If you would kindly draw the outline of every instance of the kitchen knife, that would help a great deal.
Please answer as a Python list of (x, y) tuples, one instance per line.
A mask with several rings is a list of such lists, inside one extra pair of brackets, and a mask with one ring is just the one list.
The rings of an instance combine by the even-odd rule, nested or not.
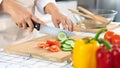
[(65, 32), (67, 35), (68, 36), (74, 36), (75, 34), (74, 33), (67, 30), (65, 30), (58, 28), (48, 26), (44, 26), (34, 22), (33, 25), (34, 23), (34, 28), (35, 28), (39, 31), (43, 33), (52, 35), (57, 36), (57, 34), (61, 31)]

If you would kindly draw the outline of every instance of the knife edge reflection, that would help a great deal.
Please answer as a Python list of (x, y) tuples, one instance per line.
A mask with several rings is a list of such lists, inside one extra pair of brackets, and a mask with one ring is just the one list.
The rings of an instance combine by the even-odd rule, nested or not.
[(69, 36), (74, 36), (76, 34), (70, 31), (66, 30), (65, 30), (58, 28), (47, 26), (45, 26), (41, 25), (40, 28), (40, 32), (43, 33), (52, 35), (57, 36), (60, 31), (62, 31), (66, 33), (68, 37)]

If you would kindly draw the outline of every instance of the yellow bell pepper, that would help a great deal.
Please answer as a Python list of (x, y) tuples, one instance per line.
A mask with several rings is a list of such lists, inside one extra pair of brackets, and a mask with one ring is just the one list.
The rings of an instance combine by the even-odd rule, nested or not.
[(96, 68), (96, 52), (99, 47), (99, 43), (95, 40), (90, 40), (86, 42), (86, 40), (80, 39), (78, 40), (76, 40), (73, 51), (73, 55), (72, 56), (74, 68)]

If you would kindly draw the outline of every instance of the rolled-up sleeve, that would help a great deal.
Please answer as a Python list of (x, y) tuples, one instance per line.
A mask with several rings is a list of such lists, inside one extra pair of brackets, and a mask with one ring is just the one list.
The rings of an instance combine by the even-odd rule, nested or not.
[(55, 0), (36, 0), (35, 3), (38, 10), (40, 12), (43, 14), (45, 14), (44, 7), (49, 3), (55, 3), (56, 5)]
[(3, 0), (0, 0), (0, 5), (2, 1)]

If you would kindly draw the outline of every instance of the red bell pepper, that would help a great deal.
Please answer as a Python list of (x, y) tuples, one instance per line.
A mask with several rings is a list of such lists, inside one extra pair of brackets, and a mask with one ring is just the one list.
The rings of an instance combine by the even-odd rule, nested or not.
[(104, 45), (100, 47), (97, 51), (97, 56), (96, 54), (97, 60), (97, 68), (120, 68), (120, 64), (119, 66), (120, 62), (120, 48), (116, 47), (117, 46), (112, 47), (110, 43), (107, 41), (103, 39), (101, 41)]
[(114, 64), (113, 62), (114, 67), (112, 68), (120, 68), (120, 49), (118, 49), (117, 47), (112, 50), (112, 56), (113, 60)]

